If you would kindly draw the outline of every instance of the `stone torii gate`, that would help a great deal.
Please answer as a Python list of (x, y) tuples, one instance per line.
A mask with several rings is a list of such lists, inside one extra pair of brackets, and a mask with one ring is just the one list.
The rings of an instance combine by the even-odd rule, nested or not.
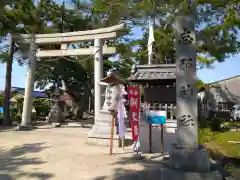
[[(98, 83), (103, 77), (103, 54), (110, 55), (116, 53), (116, 47), (111, 47), (103, 46), (102, 41), (115, 39), (120, 36), (124, 35), (124, 24), (93, 30), (71, 32), (65, 33), (41, 34), (28, 34), (14, 35), (12, 39), (20, 44), (28, 44), (30, 45), (28, 54), (29, 64), (27, 75), (27, 79), (24, 98), (22, 119), (20, 127), (29, 127), (31, 124), (32, 97), (31, 94), (34, 87), (34, 81), (36, 69), (37, 58), (46, 57), (76, 56), (81, 55), (94, 55), (94, 69), (95, 79), (94, 90), (95, 96), (94, 100), (95, 112), (95, 122), (97, 117), (100, 112), (102, 104), (101, 95), (101, 88)], [(94, 47), (74, 49), (68, 49), (68, 44), (82, 42), (94, 41)], [(57, 44), (61, 45), (61, 49), (57, 50), (43, 50), (39, 49), (39, 45)]]

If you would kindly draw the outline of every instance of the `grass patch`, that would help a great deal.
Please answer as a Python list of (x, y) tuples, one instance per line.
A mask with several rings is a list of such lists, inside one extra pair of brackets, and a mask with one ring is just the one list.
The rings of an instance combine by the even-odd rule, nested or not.
[(240, 127), (240, 122), (226, 122), (224, 123), (223, 124), (227, 127)]
[(239, 158), (240, 160), (240, 144), (235, 144), (227, 142), (230, 141), (240, 141), (240, 132), (222, 132), (224, 133), (220, 133), (216, 134), (214, 139), (208, 143), (213, 147), (219, 147), (218, 151), (219, 151), (226, 156), (230, 158)]
[(240, 144), (235, 144), (227, 142), (230, 141), (240, 141), (240, 132), (214, 132), (209, 128), (203, 128), (199, 129), (199, 143), (205, 145), (209, 151), (212, 158), (216, 160), (222, 164), (228, 172), (229, 171), (235, 178), (240, 177)]

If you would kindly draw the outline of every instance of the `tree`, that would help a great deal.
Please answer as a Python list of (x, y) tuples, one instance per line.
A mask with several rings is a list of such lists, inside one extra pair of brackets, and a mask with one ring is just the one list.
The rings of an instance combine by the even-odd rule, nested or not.
[[(2, 14), (0, 14), (3, 25), (0, 34), (3, 40), (7, 33), (36, 33), (67, 32), (97, 28), (118, 24), (122, 22), (126, 24), (129, 31), (129, 35), (110, 42), (105, 42), (116, 46), (119, 53), (119, 59), (113, 62), (109, 60), (111, 56), (104, 56), (104, 71), (114, 68), (118, 70), (123, 77), (128, 77), (130, 72), (131, 66), (134, 62), (146, 63), (147, 57), (147, 44), (148, 32), (146, 27), (146, 23), (149, 16), (155, 17), (156, 21), (155, 35), (156, 43), (156, 58), (159, 63), (170, 63), (174, 62), (174, 28), (173, 24), (175, 16), (180, 9), (188, 9), (188, 1), (173, 0), (169, 1), (164, 0), (160, 1), (154, 0), (131, 1), (127, 0), (92, 0), (87, 3), (76, 0), (72, 0), (70, 8), (58, 4), (52, 0), (45, 1), (41, 0), (36, 6), (31, 0), (19, 0), (4, 8)], [(199, 65), (209, 65), (215, 61), (223, 62), (229, 55), (239, 52), (239, 43), (236, 35), (239, 28), (239, 6), (234, 7), (234, 3), (236, 4), (238, 0), (230, 0), (225, 3), (213, 0), (208, 1), (204, 0), (196, 0), (194, 6), (197, 11), (195, 15), (197, 19), (197, 45)], [(79, 109), (83, 110), (86, 105), (86, 97), (92, 96), (91, 91), (94, 85), (93, 60), (93, 56), (79, 56), (75, 58), (69, 57), (50, 58), (42, 58), (38, 64), (36, 79), (36, 84), (43, 89), (49, 83), (56, 87), (61, 87), (64, 82), (67, 92), (73, 96)], [(141, 27), (144, 32), (143, 38), (137, 40), (133, 40), (129, 37), (131, 29), (136, 26)], [(26, 51), (27, 47), (15, 43), (16, 52), (15, 54), (22, 63), (26, 62), (22, 52)], [(93, 46), (93, 42), (72, 44), (73, 48)], [(60, 49), (59, 45), (50, 45), (40, 47), (46, 49)]]
[[(38, 88), (44, 88), (48, 84), (52, 84), (57, 87), (62, 87), (63, 83), (64, 83), (67, 93), (71, 95), (74, 99), (74, 103), (77, 109), (77, 115), (80, 119), (82, 117), (83, 113), (88, 107), (88, 103), (89, 97), (93, 97), (92, 91), (94, 86), (94, 76), (93, 67), (94, 61), (93, 56), (78, 56), (74, 58), (70, 57), (63, 57), (48, 59), (50, 58), (42, 58), (39, 64), (37, 72), (36, 80)], [(90, 9), (86, 4), (82, 4), (75, 2), (75, 9), (70, 9), (63, 7), (55, 10), (55, 21), (52, 21), (53, 23), (51, 27), (55, 31), (61, 32), (62, 29), (65, 32), (77, 31), (82, 30), (87, 30), (95, 28), (103, 27), (106, 25), (98, 23), (98, 25), (94, 24), (94, 14), (88, 11)], [(104, 70), (105, 74), (110, 69), (117, 64), (108, 60), (110, 56), (104, 56)], [(74, 48), (85, 47), (93, 46), (93, 42), (89, 42), (87, 43), (80, 43), (70, 45)], [(105, 42), (109, 44), (117, 44), (114, 42)], [(64, 16), (63, 20), (61, 18)]]
[[(197, 24), (196, 30), (197, 42), (198, 62), (201, 68), (204, 65), (209, 65), (216, 61), (222, 62), (228, 57), (239, 52), (239, 41), (237, 38), (237, 33), (239, 32), (240, 18), (240, 8), (237, 0), (223, 1), (218, 1), (212, 0), (208, 1), (204, 0), (196, 0), (192, 6), (197, 10), (192, 14), (196, 16)], [(156, 30), (155, 34), (156, 40), (156, 55), (159, 62), (169, 62), (169, 59), (174, 59), (174, 45), (173, 47), (174, 39), (174, 19), (180, 8), (183, 10), (187, 10), (189, 5), (187, 0), (166, 1), (166, 0), (161, 1), (155, 0), (132, 1), (127, 3), (123, 0), (114, 1), (98, 0), (93, 0), (97, 12), (104, 16), (107, 22), (113, 19), (111, 15), (118, 7), (125, 5), (124, 11), (116, 11), (119, 12), (118, 16), (113, 16), (120, 21), (122, 20), (128, 21), (128, 24), (141, 26), (145, 32), (144, 37), (138, 41), (139, 45), (137, 51), (140, 56), (138, 60), (146, 63), (147, 40), (146, 23), (147, 18), (151, 16), (156, 18)]]
[[(21, 0), (16, 2), (15, 1), (7, 6), (2, 6), (3, 10), (3, 14), (0, 14), (1, 20), (1, 30), (0, 32), (1, 40), (5, 40), (7, 33), (17, 33), (21, 32), (26, 33), (30, 33), (46, 32), (47, 28), (45, 20), (40, 19), (45, 15), (43, 10), (46, 10), (48, 3), (45, 1), (41, 1), (36, 7), (33, 2), (34, 1), (29, 0), (25, 1)], [(4, 125), (10, 125), (12, 124), (10, 116), (9, 107), (10, 96), (11, 86), (11, 81), (12, 67), (14, 50), (14, 46), (16, 47), (12, 39), (9, 46), (9, 51), (8, 55), (5, 50), (0, 54), (0, 58), (4, 61), (7, 62), (6, 67), (5, 93), (4, 104)], [(18, 46), (20, 48), (16, 49), (18, 52), (22, 52), (26, 51), (26, 47)], [(26, 59), (21, 56), (21, 57), (17, 60), (22, 60)], [(7, 50), (7, 45), (3, 49)], [(24, 53), (19, 54), (22, 55)]]

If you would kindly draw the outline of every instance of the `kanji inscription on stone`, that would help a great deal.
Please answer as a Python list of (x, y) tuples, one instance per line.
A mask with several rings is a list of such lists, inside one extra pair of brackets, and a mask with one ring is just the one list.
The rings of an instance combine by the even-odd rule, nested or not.
[(194, 39), (195, 38), (191, 37), (191, 33), (188, 29), (187, 31), (187, 28), (183, 28), (183, 32), (181, 33), (180, 34), (180, 39), (178, 43), (180, 44), (184, 44), (188, 45), (192, 43)]
[(190, 116), (192, 115), (186, 114), (188, 115), (183, 115), (180, 119), (180, 125), (183, 126), (194, 126), (194, 121), (192, 117)]
[(181, 149), (187, 148), (188, 149), (197, 148), (198, 136), (198, 130), (197, 132), (198, 125), (197, 118), (198, 114), (197, 99), (197, 94), (196, 83), (197, 85), (196, 76), (196, 48), (195, 21), (194, 17), (189, 15), (180, 15), (176, 17), (175, 26), (176, 24), (176, 65), (176, 82), (177, 102), (176, 115), (178, 122), (179, 126), (177, 132), (177, 147)]
[(183, 71), (189, 71), (190, 67), (191, 69), (193, 65), (192, 60), (192, 58), (184, 58), (180, 60), (180, 69)]
[(185, 85), (181, 86), (180, 97), (184, 98), (188, 98), (192, 96), (193, 94), (193, 90), (190, 84)]

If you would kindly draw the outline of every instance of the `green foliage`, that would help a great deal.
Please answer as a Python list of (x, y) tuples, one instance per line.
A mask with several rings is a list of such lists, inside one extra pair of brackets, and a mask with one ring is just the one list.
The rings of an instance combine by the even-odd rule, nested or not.
[[(138, 47), (137, 50), (137, 59), (142, 64), (146, 63), (147, 57), (147, 37), (146, 21), (149, 16), (154, 16), (156, 20), (156, 28), (155, 32), (156, 46), (156, 58), (158, 63), (170, 63), (174, 62), (173, 40), (174, 38), (174, 18), (180, 11), (186, 13), (188, 11), (188, 1), (184, 0), (170, 1), (163, 0), (163, 1), (154, 0), (130, 1), (127, 3), (123, 0), (114, 1), (98, 0), (93, 0), (96, 9), (98, 9), (97, 13), (105, 17), (106, 21), (114, 21), (111, 17), (111, 12), (119, 12), (118, 16), (114, 16), (115, 21), (124, 21), (123, 19), (128, 22), (129, 26), (137, 25), (143, 28), (144, 32), (144, 38), (137, 40)], [(198, 60), (200, 67), (212, 65), (211, 64), (215, 61), (223, 62), (228, 56), (239, 52), (239, 41), (237, 38), (237, 33), (239, 32), (240, 16), (240, 12), (238, 4), (238, 0), (222, 1), (209, 0), (211, 1), (202, 0), (194, 1), (194, 3), (190, 11), (196, 18), (196, 29)], [(122, 5), (126, 5), (123, 11), (117, 10), (117, 7), (121, 7)]]
[(43, 106), (38, 106), (36, 107), (35, 108), (36, 112), (36, 116), (39, 117), (46, 117), (50, 111), (50, 108)]
[(34, 99), (33, 106), (43, 106), (47, 108), (51, 107), (50, 106), (49, 101), (45, 99)]
[(213, 132), (219, 132), (221, 129), (222, 120), (221, 120), (218, 118), (211, 118), (213, 119), (209, 120), (210, 122), (209, 123), (210, 127)]
[(4, 102), (4, 98), (3, 94), (0, 93), (0, 106), (3, 106)]
[(13, 117), (17, 114), (18, 114), (18, 109), (17, 108), (14, 108), (10, 109), (10, 116)]
[(228, 122), (224, 123), (224, 126), (227, 127), (240, 127), (240, 122), (236, 121), (237, 122)]
[(33, 103), (33, 105), (36, 111), (36, 116), (40, 116), (43, 117), (47, 116), (50, 110), (50, 104), (48, 100), (44, 99), (35, 99)]
[(15, 121), (19, 123), (20, 123), (22, 118), (22, 114), (17, 113), (15, 116), (12, 116), (13, 121)]
[(198, 137), (199, 144), (204, 144), (212, 141), (216, 139), (217, 138), (217, 134), (213, 133), (210, 128), (199, 128)]
[(199, 121), (199, 127), (200, 129), (204, 129), (204, 130), (208, 129), (212, 132), (221, 132), (222, 130), (221, 124), (222, 126), (222, 120), (218, 118), (212, 117), (214, 118), (208, 119), (203, 119)]
[[(40, 0), (36, 6), (32, 0), (18, 0), (11, 3), (7, 6), (0, 6), (1, 9), (0, 18), (2, 25), (0, 28), (0, 39), (3, 41), (7, 33), (40, 33), (67, 32), (92, 29), (118, 24), (124, 22), (129, 32), (127, 36), (111, 41), (105, 42), (111, 45), (116, 46), (119, 53), (119, 59), (116, 61), (110, 61), (111, 56), (104, 56), (104, 74), (110, 69), (115, 69), (119, 71), (120, 75), (125, 78), (130, 75), (131, 65), (136, 62), (144, 65), (147, 61), (147, 47), (148, 29), (146, 28), (148, 16), (154, 16), (156, 20), (155, 37), (156, 41), (155, 46), (156, 57), (157, 63), (174, 63), (174, 19), (178, 12), (185, 13), (188, 9), (188, 0), (181, 1), (179, 0), (172, 1), (144, 0), (140, 1), (118, 0), (93, 0), (86, 2), (76, 0), (68, 1), (71, 5), (71, 9), (68, 4), (62, 6), (58, 4), (53, 0)], [(192, 12), (196, 19), (196, 29), (198, 60), (200, 67), (209, 66), (215, 61), (223, 62), (229, 56), (239, 52), (239, 41), (237, 37), (240, 22), (239, 17), (239, 6), (235, 6), (238, 1), (236, 0), (222, 1), (210, 0), (197, 0), (193, 5), (191, 10), (197, 9)], [(93, 96), (92, 89), (94, 85), (93, 56), (79, 56), (77, 57), (41, 58), (37, 68), (36, 79), (37, 87), (44, 89), (47, 85), (51, 84), (55, 87), (60, 87), (64, 84), (67, 92), (73, 96), (76, 104), (80, 107), (86, 104), (88, 96)], [(26, 57), (23, 52), (27, 50), (27, 46), (20, 45), (15, 42), (15, 55), (17, 60), (22, 64), (26, 63)], [(137, 26), (142, 28), (144, 36), (134, 41), (130, 36), (132, 28)], [(70, 45), (74, 48), (92, 46), (94, 42), (84, 42)], [(3, 42), (4, 50), (0, 54), (0, 59), (6, 60), (6, 54), (7, 46)], [(56, 48), (49, 45), (42, 48)]]

